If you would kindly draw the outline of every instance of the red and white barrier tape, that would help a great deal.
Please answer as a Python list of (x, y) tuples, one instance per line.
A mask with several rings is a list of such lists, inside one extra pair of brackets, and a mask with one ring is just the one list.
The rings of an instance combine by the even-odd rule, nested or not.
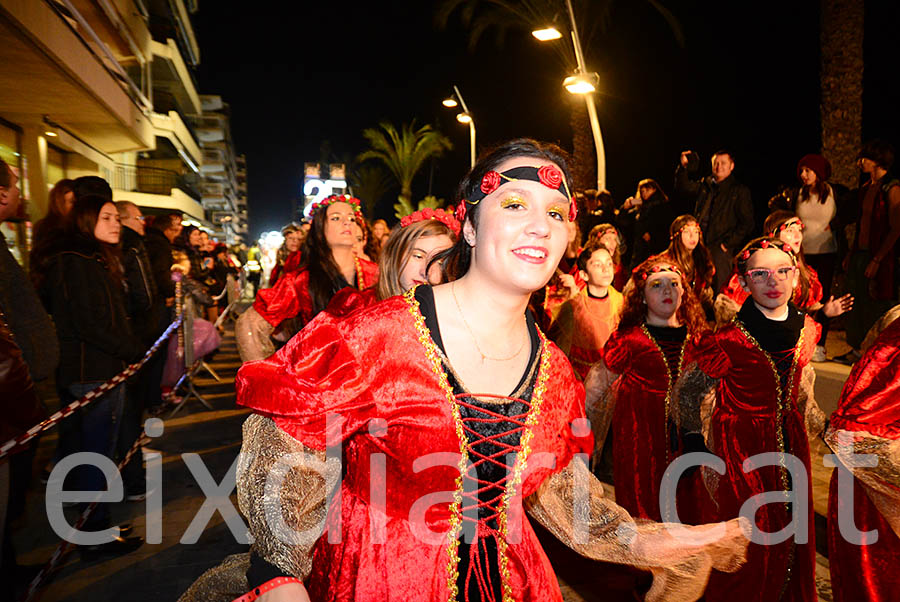
[(90, 404), (93, 400), (119, 385), (136, 372), (153, 356), (163, 343), (168, 339), (181, 323), (182, 318), (178, 318), (170, 324), (166, 330), (150, 348), (141, 360), (131, 365), (115, 376), (55, 413), (40, 423), (34, 426), (24, 433), (5, 442), (0, 448), (0, 460), (15, 450), (24, 445), (40, 433), (50, 428), (80, 408)]
[[(20, 602), (29, 602), (36, 600), (35, 596), (45, 580), (55, 571), (58, 563), (74, 544), (64, 540), (57, 546), (48, 562), (35, 577), (29, 585), (28, 589), (22, 598)], [(117, 467), (119, 471), (128, 463), (131, 458), (145, 443), (149, 442), (149, 438), (141, 434)], [(95, 500), (83, 511), (73, 528), (79, 531), (99, 502)], [(161, 338), (157, 343), (161, 342)]]

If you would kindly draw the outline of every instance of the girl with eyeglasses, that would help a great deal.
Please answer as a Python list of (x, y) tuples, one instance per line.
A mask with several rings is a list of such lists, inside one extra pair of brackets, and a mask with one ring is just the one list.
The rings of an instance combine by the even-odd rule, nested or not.
[[(676, 388), (683, 429), (703, 433), (708, 449), (724, 462), (724, 472), (716, 472), (705, 466), (700, 469), (703, 486), (695, 492), (699, 499), (702, 521), (719, 520), (738, 516), (750, 498), (766, 492), (789, 492), (808, 503), (795, 508), (792, 504), (772, 502), (749, 509), (757, 527), (746, 565), (734, 574), (713, 574), (704, 598), (709, 602), (731, 601), (738, 591), (743, 602), (815, 601), (815, 535), (811, 507), (810, 454), (808, 438), (822, 433), (825, 418), (812, 397), (815, 372), (809, 363), (819, 337), (820, 326), (791, 301), (799, 284), (798, 258), (791, 245), (776, 237), (761, 237), (750, 242), (736, 257), (739, 284), (749, 295), (734, 320), (699, 342), (694, 365), (688, 367)], [(745, 470), (744, 462), (756, 455), (774, 452), (775, 464), (764, 466), (761, 460)], [(792, 523), (793, 513), (801, 512), (792, 532), (784, 542), (772, 535)], [(805, 470), (804, 479), (795, 481), (785, 467)], [(805, 530), (806, 538), (796, 536)]]
[[(779, 209), (769, 215), (764, 224), (764, 230), (767, 234), (789, 244), (797, 259), (798, 285), (795, 289), (792, 301), (797, 307), (809, 314), (823, 327), (823, 338), (818, 344), (812, 360), (818, 362), (825, 361), (824, 337), (829, 319), (840, 315), (852, 309), (854, 299), (850, 293), (836, 299), (832, 296), (823, 302), (823, 286), (815, 269), (806, 263), (802, 246), (804, 238), (805, 225), (794, 212)], [(739, 275), (735, 272), (722, 294), (734, 301), (727, 314), (720, 303), (718, 315), (721, 324), (726, 316), (732, 316), (744, 302), (750, 294), (740, 286)]]

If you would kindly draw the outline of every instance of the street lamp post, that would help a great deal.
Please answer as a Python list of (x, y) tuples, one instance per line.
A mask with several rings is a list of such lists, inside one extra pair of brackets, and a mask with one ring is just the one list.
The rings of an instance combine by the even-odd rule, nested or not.
[[(605, 190), (606, 173), (605, 152), (593, 94), (596, 90), (598, 79), (597, 73), (588, 73), (585, 63), (584, 57), (571, 0), (566, 0), (567, 7), (571, 25), (571, 35), (577, 66), (575, 75), (567, 77), (564, 82), (564, 86), (570, 93), (583, 95), (585, 100), (595, 145), (597, 164), (597, 190)], [(557, 39), (562, 35), (552, 35), (553, 28), (546, 28), (532, 32), (534, 37), (541, 41)]]
[(470, 167), (474, 167), (476, 159), (476, 133), (474, 120), (457, 86), (453, 86), (455, 97), (446, 98), (442, 103), (445, 107), (452, 108), (457, 106), (457, 98), (458, 104), (462, 107), (463, 111), (456, 116), (458, 122), (469, 125), (470, 143)]

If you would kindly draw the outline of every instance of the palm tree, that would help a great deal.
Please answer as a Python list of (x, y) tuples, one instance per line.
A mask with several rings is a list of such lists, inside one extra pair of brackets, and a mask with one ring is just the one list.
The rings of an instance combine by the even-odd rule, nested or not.
[(833, 0), (821, 0), (822, 9), (820, 38), (821, 54), (821, 72), (820, 76), (821, 100), (822, 154), (828, 157), (834, 168), (832, 179), (836, 182), (853, 188), (858, 181), (858, 172), (855, 165), (855, 158), (861, 143), (863, 100), (863, 59), (864, 3)]
[[(484, 33), (490, 29), (496, 30), (499, 45), (510, 30), (529, 31), (555, 23), (562, 27), (569, 19), (565, 0), (442, 0), (437, 9), (435, 17), (437, 24), (443, 28), (455, 11), (459, 10), (463, 24), (470, 29), (469, 40), (470, 49), (474, 49)], [(570, 120), (573, 131), (573, 177), (577, 188), (581, 189), (593, 187), (597, 181), (595, 171), (596, 165), (594, 144), (585, 104), (579, 100), (570, 104), (571, 115)], [(588, 64), (596, 64), (597, 57), (590, 52), (598, 47), (590, 41), (609, 28), (615, 0), (572, 0), (574, 12), (578, 19), (578, 27)], [(667, 22), (679, 46), (684, 46), (684, 37), (679, 23), (672, 13), (657, 0), (647, 0)], [(564, 73), (570, 74), (577, 65), (571, 43), (551, 45), (561, 60)]]
[(428, 125), (415, 129), (415, 121), (409, 124), (403, 124), (399, 132), (391, 123), (381, 122), (378, 128), (368, 128), (363, 131), (363, 135), (369, 143), (370, 149), (360, 154), (356, 159), (361, 162), (375, 160), (384, 164), (400, 185), (400, 196), (407, 199), (412, 199), (412, 182), (417, 172), (429, 158), (440, 156), (444, 151), (452, 149), (452, 144), (448, 138)]
[(349, 182), (352, 194), (361, 200), (364, 214), (370, 219), (374, 218), (376, 205), (390, 191), (392, 184), (390, 175), (378, 165), (359, 165), (349, 173)]

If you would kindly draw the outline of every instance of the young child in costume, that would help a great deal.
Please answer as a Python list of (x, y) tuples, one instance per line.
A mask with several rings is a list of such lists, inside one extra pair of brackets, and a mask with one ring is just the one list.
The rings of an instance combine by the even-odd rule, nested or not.
[[(837, 409), (831, 416), (825, 439), (842, 464), (832, 473), (828, 509), (828, 546), (833, 595), (836, 602), (885, 602), (899, 599), (900, 581), (896, 567), (900, 566), (900, 402), (900, 320), (895, 320), (878, 335), (874, 343), (856, 364), (844, 386)], [(859, 531), (866, 532), (861, 542), (849, 542), (843, 531), (840, 513)], [(848, 483), (852, 497), (840, 491), (841, 483)], [(873, 467), (856, 460), (878, 460)], [(849, 470), (853, 476), (839, 473)]]
[(621, 233), (613, 224), (607, 223), (602, 223), (595, 226), (590, 230), (587, 243), (600, 242), (609, 249), (613, 259), (614, 267), (614, 276), (613, 285), (616, 290), (622, 291), (629, 277), (629, 273), (624, 264), (623, 255), (626, 250), (626, 246), (625, 241)]
[[(823, 287), (814, 268), (806, 263), (801, 246), (803, 239), (804, 224), (792, 211), (778, 210), (769, 215), (764, 224), (764, 231), (768, 236), (777, 238), (789, 244), (797, 258), (798, 276), (798, 286), (794, 289), (793, 304), (803, 311), (809, 314), (820, 324), (850, 310), (853, 304), (853, 295), (846, 294), (836, 300), (833, 295), (823, 303)], [(733, 273), (722, 293), (723, 297), (717, 304), (717, 322), (721, 324), (730, 321), (750, 294), (740, 285), (738, 273)], [(825, 361), (825, 348), (818, 345), (812, 361)]]
[(670, 243), (668, 247), (662, 254), (678, 264), (683, 270), (686, 282), (700, 302), (708, 319), (712, 320), (714, 295), (712, 284), (714, 280), (715, 268), (710, 254), (703, 241), (703, 233), (694, 215), (687, 214), (677, 217), (670, 226)]
[(695, 343), (707, 327), (700, 305), (689, 288), (685, 288), (680, 266), (662, 256), (654, 256), (636, 267), (624, 293), (624, 303), (618, 328), (611, 336), (603, 351), (603, 360), (592, 369), (585, 382), (587, 412), (595, 433), (595, 450), (599, 453), (611, 421), (612, 432), (616, 501), (633, 515), (658, 521), (662, 517), (659, 498), (664, 471), (682, 448), (672, 404), (673, 388), (684, 366), (693, 360)]
[(601, 243), (594, 243), (582, 251), (577, 258), (577, 267), (581, 278), (586, 282), (586, 286), (573, 298), (563, 304), (548, 334), (568, 358), (579, 378), (583, 380), (593, 364), (602, 359), (603, 347), (618, 323), (619, 315), (622, 304), (622, 294), (611, 286), (614, 275), (614, 267), (610, 251)]
[[(733, 575), (713, 574), (704, 598), (710, 602), (733, 601), (737, 591), (742, 601), (753, 602), (787, 601), (804, 602), (816, 600), (814, 527), (811, 506), (810, 455), (808, 438), (821, 434), (825, 420), (813, 397), (814, 371), (809, 363), (819, 336), (819, 325), (791, 302), (799, 283), (797, 257), (789, 244), (778, 238), (765, 237), (752, 240), (735, 258), (740, 285), (750, 295), (732, 322), (703, 337), (697, 349), (694, 364), (687, 366), (677, 389), (682, 426), (690, 431), (703, 432), (709, 451), (724, 461), (724, 475), (704, 466), (700, 471), (709, 495), (700, 497), (702, 520), (738, 517), (745, 502), (764, 492), (792, 492), (806, 504), (772, 502), (755, 508), (756, 538), (750, 545), (747, 564)], [(762, 453), (775, 453), (776, 464), (745, 470), (744, 461)], [(785, 528), (792, 520), (792, 511), (799, 513), (790, 537), (778, 544), (771, 534)], [(800, 467), (787, 461), (795, 457), (806, 474), (795, 483), (785, 466)], [(803, 531), (806, 537), (795, 537), (797, 531)]]

